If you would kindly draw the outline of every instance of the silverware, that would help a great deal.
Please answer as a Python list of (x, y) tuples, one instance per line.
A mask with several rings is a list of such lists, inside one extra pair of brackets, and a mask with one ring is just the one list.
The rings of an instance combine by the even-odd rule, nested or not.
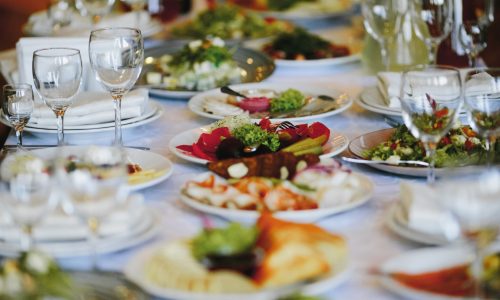
[(278, 125), (278, 129), (295, 129), (298, 127), (296, 126), (292, 123), (288, 121), (284, 121), (282, 122)]
[(410, 164), (428, 167), (429, 165), (428, 163), (423, 161), (407, 160), (400, 160), (396, 162), (398, 163), (386, 161), (370, 160), (352, 158), (346, 157), (342, 157), (342, 160), (353, 163), (366, 164), (381, 164), (398, 166), (400, 164)]
[(224, 86), (220, 88), (220, 91), (223, 93), (239, 97), (246, 98), (244, 99), (248, 98), (248, 97), (232, 89), (228, 86)]
[[(41, 145), (22, 145), (23, 148), (28, 149), (33, 149), (50, 148), (57, 147), (57, 145), (43, 145), (39, 144)], [(124, 148), (130, 148), (142, 150), (150, 150), (150, 148), (145, 146), (124, 146)], [(3, 148), (4, 149), (8, 151), (17, 149), (17, 145), (4, 145)]]
[(318, 95), (317, 98), (322, 100), (329, 101), (335, 101), (335, 98), (332, 97), (327, 95)]

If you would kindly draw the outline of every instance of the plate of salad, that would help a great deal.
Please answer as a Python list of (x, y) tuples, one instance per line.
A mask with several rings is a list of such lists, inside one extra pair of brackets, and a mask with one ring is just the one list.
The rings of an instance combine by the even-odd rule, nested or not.
[[(427, 176), (427, 168), (419, 166), (398, 163), (402, 160), (426, 161), (425, 150), (421, 142), (412, 135), (405, 125), (400, 125), (399, 127), (379, 130), (365, 134), (356, 138), (350, 142), (349, 149), (352, 154), (361, 159), (385, 161), (389, 164), (370, 164), (371, 167), (388, 172), (403, 175), (423, 177)], [(439, 177), (451, 170), (455, 172), (467, 173), (477, 171), (486, 161), (485, 141), (478, 136), (468, 125), (459, 125), (452, 128), (447, 135), (442, 138), (438, 145), (435, 159), (436, 173)], [(496, 163), (500, 162), (500, 147), (497, 143), (495, 150), (496, 156)]]
[(338, 133), (334, 133), (322, 123), (316, 122), (309, 124), (297, 124), (292, 128), (279, 128), (280, 123), (273, 123), (268, 119), (263, 119), (258, 123), (254, 123), (246, 113), (220, 120), (208, 126), (185, 131), (173, 137), (169, 144), (170, 151), (180, 158), (196, 163), (205, 164), (209, 162), (232, 158), (248, 157), (266, 153), (271, 153), (281, 151), (290, 152), (296, 155), (315, 154), (325, 157), (332, 157), (347, 149), (349, 141), (347, 137)]
[(208, 36), (218, 36), (225, 40), (243, 40), (264, 38), (273, 36), (281, 32), (292, 30), (293, 26), (290, 22), (288, 22), (269, 17), (265, 17), (258, 13), (249, 11), (234, 5), (216, 5), (200, 12), (192, 19), (176, 25), (171, 29), (170, 34), (174, 38), (197, 39), (202, 39)]
[(238, 115), (244, 113), (248, 113), (251, 119), (257, 122), (263, 118), (269, 118), (273, 121), (281, 121), (302, 122), (314, 119), (317, 119), (338, 114), (348, 109), (352, 104), (352, 100), (345, 93), (332, 89), (312, 87), (297, 87), (291, 88), (290, 85), (278, 84), (254, 83), (252, 84), (243, 84), (230, 86), (231, 89), (247, 97), (246, 98), (230, 95), (223, 93), (220, 89), (216, 89), (201, 93), (195, 96), (189, 100), (188, 106), (195, 114), (212, 119), (222, 119), (228, 116)]
[(188, 42), (182, 41), (161, 43), (147, 50), (145, 54), (145, 64), (137, 85), (149, 88), (151, 94), (155, 96), (173, 98), (188, 98), (200, 92), (229, 84), (251, 82), (257, 82), (263, 80), (272, 74), (275, 68), (273, 61), (268, 56), (255, 50), (238, 47), (228, 47), (220, 37), (211, 37)]

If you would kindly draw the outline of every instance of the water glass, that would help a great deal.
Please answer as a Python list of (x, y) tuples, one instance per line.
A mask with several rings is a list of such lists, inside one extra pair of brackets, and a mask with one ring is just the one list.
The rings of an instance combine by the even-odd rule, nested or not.
[(470, 126), (481, 136), (485, 138), (488, 155), (487, 162), (490, 167), (494, 161), (495, 149), (495, 143), (498, 136), (500, 136), (500, 69), (491, 68), (489, 69), (478, 69), (470, 71), (466, 74), (464, 84), (465, 84), (464, 91), (465, 107), (468, 114)]
[(116, 0), (76, 0), (76, 7), (80, 10), (83, 15), (89, 15), (93, 26), (95, 27), (96, 25), (105, 15), (109, 14)]
[(37, 50), (33, 53), (33, 63), (32, 67), (35, 86), (39, 94), (46, 104), (55, 114), (57, 118), (58, 144), (59, 146), (64, 144), (64, 115), (66, 111), (71, 105), (75, 96), (80, 88), (82, 75), (82, 62), (79, 50), (70, 48), (48, 48)]
[(435, 182), (434, 165), (435, 154), (437, 145), (442, 137), (448, 132), (456, 120), (460, 109), (462, 97), (462, 85), (459, 71), (454, 68), (442, 66), (417, 66), (403, 73), (400, 98), (403, 118), (404, 122), (409, 129), (411, 133), (423, 143), (429, 163), (427, 180), (430, 185)]
[(443, 0), (439, 1), (431, 0), (412, 0), (412, 11), (416, 21), (414, 25), (415, 31), (418, 37), (424, 41), (428, 48), (430, 64), (436, 64), (437, 52), (440, 44), (450, 33), (452, 29), (454, 21), (454, 0)]
[(136, 23), (135, 27), (140, 29), (141, 13), (145, 8), (147, 1), (148, 0), (122, 0), (122, 2), (123, 2), (130, 6), (133, 12), (135, 12), (136, 18)]
[(90, 62), (94, 73), (98, 81), (110, 92), (115, 104), (115, 145), (122, 145), (121, 116), (121, 104), (122, 98), (135, 84), (141, 72), (144, 58), (144, 53), (143, 38), (140, 30), (132, 28), (106, 28), (92, 31), (90, 36), (89, 49)]
[(3, 114), (7, 117), (14, 128), (16, 133), (18, 150), (22, 148), (22, 133), (24, 128), (28, 122), (34, 109), (34, 102), (32, 86), (28, 84), (16, 84), (12, 85), (5, 85), (3, 88), (3, 95), (2, 108)]

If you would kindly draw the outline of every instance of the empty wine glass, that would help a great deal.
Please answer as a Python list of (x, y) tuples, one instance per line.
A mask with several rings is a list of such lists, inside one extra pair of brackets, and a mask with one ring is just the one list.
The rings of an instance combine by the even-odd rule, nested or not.
[(401, 20), (404, 13), (407, 9), (406, 2), (395, 0), (364, 0), (362, 3), (362, 12), (364, 19), (364, 26), (367, 31), (380, 45), (383, 64), (386, 70), (389, 70), (388, 47), (389, 40), (395, 36), (401, 27)]
[(91, 248), (93, 269), (97, 269), (97, 244), (99, 237), (100, 224), (114, 209), (124, 202), (127, 195), (127, 168), (125, 157), (120, 148), (116, 147), (90, 146), (81, 153), (75, 155), (71, 147), (66, 147), (62, 148), (58, 169), (60, 173), (61, 183), (67, 196), (68, 200), (63, 206), (68, 213), (73, 213), (84, 220), (89, 229), (89, 244)]
[(436, 147), (441, 138), (448, 132), (456, 120), (461, 105), (462, 93), (462, 88), (460, 75), (458, 70), (450, 67), (438, 66), (418, 66), (403, 73), (401, 87), (400, 99), (403, 119), (410, 132), (423, 143), (429, 163), (427, 178), (428, 183), (431, 184), (435, 182), (434, 168)]
[(122, 145), (121, 116), (121, 104), (122, 98), (135, 84), (141, 72), (143, 64), (144, 57), (143, 38), (140, 30), (132, 28), (106, 28), (92, 31), (90, 36), (89, 49), (90, 62), (93, 70), (98, 81), (110, 92), (115, 104), (115, 145)]
[(147, 2), (147, 0), (122, 0), (122, 2), (123, 2), (130, 6), (133, 12), (135, 12), (136, 18), (136, 28), (140, 28), (141, 14), (141, 13), (144, 9)]
[(497, 170), (491, 170), (474, 179), (466, 178), (468, 180), (444, 182), (441, 186), (437, 187), (436, 192), (440, 195), (439, 200), (440, 205), (454, 217), (460, 225), (463, 236), (473, 245), (475, 257), (471, 267), (475, 289), (475, 299), (483, 299), (482, 287), (483, 265), (483, 261), (484, 253), (488, 246), (497, 238), (500, 228), (500, 184), (500, 172)]
[(21, 251), (28, 251), (33, 249), (33, 229), (56, 204), (56, 200), (52, 193), (52, 179), (50, 171), (50, 165), (41, 159), (26, 152), (20, 152), (5, 158), (2, 170), (2, 180), (0, 184), (1, 203), (9, 214), (14, 223), (21, 227), (23, 234), (21, 237)]
[(33, 63), (32, 67), (35, 86), (39, 94), (46, 104), (55, 114), (57, 118), (57, 137), (59, 146), (64, 144), (64, 114), (73, 102), (74, 97), (80, 88), (82, 73), (82, 62), (79, 50), (70, 48), (49, 48), (37, 50), (33, 53)]
[(89, 15), (93, 26), (94, 28), (98, 22), (106, 15), (110, 12), (115, 1), (116, 0), (76, 0), (76, 7), (83, 13), (81, 14)]
[(454, 0), (442, 0), (438, 1), (432, 0), (412, 0), (412, 11), (415, 17), (416, 22), (414, 24), (415, 31), (418, 37), (424, 41), (428, 48), (430, 64), (436, 64), (437, 52), (440, 44), (450, 33), (452, 29), (454, 18)]
[(14, 128), (16, 133), (18, 150), (22, 148), (22, 133), (24, 128), (28, 122), (34, 109), (34, 102), (32, 86), (28, 84), (16, 84), (12, 85), (5, 85), (3, 88), (3, 96), (2, 109), (5, 116), (7, 117)]
[(70, 0), (51, 0), (49, 6), (47, 10), (47, 15), (48, 19), (52, 21), (52, 31), (58, 31), (63, 27), (67, 26), (71, 23), (72, 13), (73, 12)]
[(496, 139), (500, 134), (500, 69), (495, 69), (478, 69), (470, 71), (466, 74), (464, 84), (464, 92), (465, 106), (467, 110), (471, 127), (481, 136), (485, 138), (486, 142), (486, 148), (488, 152), (487, 162), (490, 167), (494, 160)]
[(464, 21), (460, 26), (459, 39), (468, 57), (469, 63), (469, 67), (476, 67), (478, 58), (480, 53), (487, 47), (487, 34), (486, 27), (477, 21)]

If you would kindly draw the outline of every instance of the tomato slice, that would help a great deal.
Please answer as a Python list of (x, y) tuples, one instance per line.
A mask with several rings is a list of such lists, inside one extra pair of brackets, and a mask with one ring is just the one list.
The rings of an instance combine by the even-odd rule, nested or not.
[(253, 98), (248, 98), (244, 99), (239, 102), (239, 107), (249, 112), (250, 113), (268, 111), (270, 106), (270, 99), (266, 97), (251, 97)]
[(320, 137), (318, 136), (326, 135), (326, 141), (328, 141), (330, 136), (330, 132), (329, 128), (324, 125), (323, 123), (319, 122), (315, 122), (308, 126), (308, 137), (313, 138)]

